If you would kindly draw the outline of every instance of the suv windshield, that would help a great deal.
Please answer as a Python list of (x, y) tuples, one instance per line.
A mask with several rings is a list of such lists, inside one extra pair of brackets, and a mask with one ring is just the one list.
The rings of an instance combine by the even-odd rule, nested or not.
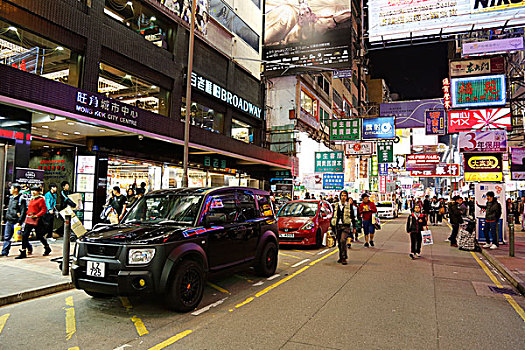
[(393, 203), (391, 202), (380, 202), (382, 203), (377, 203), (376, 206), (377, 207), (379, 208), (380, 207), (392, 208), (393, 207)]
[(280, 217), (313, 217), (317, 214), (318, 205), (317, 203), (299, 202), (295, 202), (291, 203), (287, 203), (280, 211), (278, 215)]
[(169, 195), (157, 196), (153, 195), (142, 198), (133, 208), (126, 217), (123, 223), (146, 223), (151, 224), (167, 222), (171, 223), (188, 224), (193, 224), (198, 216), (202, 197), (198, 195)]

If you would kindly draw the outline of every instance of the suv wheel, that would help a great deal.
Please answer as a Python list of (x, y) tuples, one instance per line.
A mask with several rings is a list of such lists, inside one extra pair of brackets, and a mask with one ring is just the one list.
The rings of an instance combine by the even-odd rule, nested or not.
[(192, 260), (184, 260), (177, 266), (168, 290), (166, 300), (170, 308), (180, 312), (187, 312), (196, 308), (200, 302), (203, 296), (204, 285), (205, 281), (203, 268), (200, 264)]
[(266, 277), (272, 276), (275, 272), (277, 267), (277, 257), (278, 253), (276, 244), (270, 241), (266, 243), (257, 262), (255, 266), (255, 270), (258, 275)]

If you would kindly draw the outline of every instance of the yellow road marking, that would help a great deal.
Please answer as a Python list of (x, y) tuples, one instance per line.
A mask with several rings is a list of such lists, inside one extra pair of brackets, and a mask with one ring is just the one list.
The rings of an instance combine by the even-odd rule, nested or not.
[(3, 314), (5, 315), (0, 316), (0, 334), (1, 334), (4, 327), (10, 315), (8, 312), (7, 314)]
[(312, 255), (315, 255), (315, 253), (310, 252), (302, 250), (294, 250), (292, 251), (304, 253)]
[(161, 350), (185, 337), (191, 333), (192, 333), (192, 330), (187, 330), (185, 331), (180, 333), (150, 348), (148, 349), (151, 350)]
[(137, 332), (139, 336), (142, 336), (146, 334), (149, 334), (149, 332), (146, 328), (142, 320), (135, 315), (131, 317), (131, 320), (134, 324), (136, 328)]
[(120, 297), (121, 302), (124, 308), (129, 311), (130, 310), (132, 309), (132, 306), (128, 298), (126, 297)]
[(73, 301), (73, 297), (71, 296), (69, 297), (68, 297), (64, 300), (66, 301), (66, 305), (69, 306), (73, 307), (74, 305)]
[(77, 345), (76, 347), (71, 347), (67, 349), (69, 350), (80, 350), (80, 349)]
[(298, 257), (294, 255), (284, 253), (280, 252), (279, 253), (279, 254), (285, 256), (298, 259), (303, 259), (300, 257)]
[(245, 280), (250, 283), (253, 283), (253, 280), (252, 280), (247, 277), (236, 274), (233, 276), (236, 277), (240, 279)]
[[(471, 254), (478, 263), (483, 270), (496, 286), (500, 288), (503, 288), (503, 286), (490, 270), (488, 268), (484, 262), (480, 260), (478, 256), (473, 252), (470, 252)], [(525, 312), (518, 304), (513, 298), (513, 297), (507, 294), (503, 294), (509, 303), (523, 320), (525, 323)]]
[(289, 280), (294, 277), (303, 272), (309, 268), (309, 266), (305, 266), (294, 273), (282, 279), (259, 292), (255, 294), (256, 297), (260, 297), (273, 289)]
[(248, 298), (243, 302), (239, 304), (235, 305), (235, 308), (238, 308), (243, 306), (249, 303), (254, 300), (254, 297), (250, 297)]
[(210, 282), (207, 282), (208, 285), (213, 288), (223, 293), (227, 294), (231, 294), (230, 292), (223, 288), (217, 285)]
[(310, 263), (309, 266), (312, 266), (321, 261), (334, 254), (338, 252), (338, 249), (336, 249), (320, 258), (321, 259), (318, 259)]
[(70, 308), (65, 308), (66, 312), (65, 318), (66, 326), (66, 340), (70, 340), (76, 332), (76, 328), (75, 311), (74, 307), (68, 307)]

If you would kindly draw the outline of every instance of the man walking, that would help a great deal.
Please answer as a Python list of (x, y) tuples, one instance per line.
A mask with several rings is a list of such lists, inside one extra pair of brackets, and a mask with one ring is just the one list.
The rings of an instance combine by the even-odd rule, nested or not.
[(431, 211), (431, 203), (429, 197), (429, 195), (426, 195), (424, 200), (423, 203), (423, 214), (427, 217), (427, 221), (430, 215)]
[(44, 235), (44, 233), (41, 220), (47, 210), (46, 202), (43, 196), (41, 196), (41, 191), (40, 187), (33, 187), (31, 190), (32, 197), (28, 204), (27, 213), (25, 220), (25, 225), (22, 237), (22, 248), (19, 256), (15, 257), (15, 259), (22, 259), (27, 257), (27, 254), (31, 254), (33, 249), (29, 241), (29, 236), (34, 228), (37, 237), (42, 243), (44, 247), (44, 256), (50, 255), (51, 249)]
[(525, 225), (524, 227), (525, 221), (525, 197), (524, 195), (521, 199), (520, 205), (519, 206), (519, 210), (521, 223), (522, 231), (525, 231)]
[(494, 192), (490, 191), (486, 193), (487, 199), (487, 203), (483, 206), (476, 202), (476, 203), (480, 209), (485, 210), (485, 218), (484, 235), (486, 239), (486, 243), (482, 248), (489, 248), (493, 250), (499, 248), (499, 239), (497, 235), (497, 226), (499, 222), (502, 212), (501, 204), (496, 200)]
[(362, 195), (363, 202), (359, 206), (358, 212), (362, 219), (362, 225), (365, 237), (365, 242), (364, 247), (374, 246), (374, 239), (375, 229), (374, 225), (372, 221), (374, 213), (377, 213), (377, 209), (374, 203), (369, 199), (369, 195), (366, 193)]
[(339, 250), (339, 259), (337, 262), (347, 266), (347, 238), (351, 231), (352, 227), (352, 222), (353, 210), (352, 206), (348, 201), (348, 192), (344, 190), (340, 194), (340, 202), (334, 204), (334, 213), (331, 222), (331, 226), (335, 227), (336, 233), (336, 237)]
[(23, 224), (25, 217), (26, 206), (26, 202), (20, 193), (21, 188), (18, 184), (13, 184), (10, 189), (11, 197), (10, 195), (9, 200), (5, 218), (4, 241), (3, 248), (0, 257), (8, 256), (10, 250), (11, 244), (11, 239), (14, 233), (15, 227), (19, 227)]
[[(112, 192), (112, 196), (110, 200), (110, 204), (109, 204), (115, 211), (118, 217), (118, 221), (121, 222), (120, 221), (124, 215), (126, 210), (126, 197), (120, 193), (120, 187), (118, 186), (114, 186)], [(142, 187), (138, 189), (137, 190), (137, 194), (138, 193), (140, 189), (142, 193), (144, 193)]]
[(56, 213), (57, 195), (57, 185), (51, 182), (49, 191), (44, 196), (47, 209), (46, 213), (42, 219), (43, 228), (45, 237), (52, 238), (54, 223), (54, 218)]
[(459, 196), (454, 196), (453, 201), (449, 205), (449, 218), (452, 229), (450, 237), (448, 239), (452, 247), (457, 247), (457, 237), (459, 230), (459, 225), (463, 223), (463, 218), (467, 213), (467, 207), (463, 203), (463, 199)]

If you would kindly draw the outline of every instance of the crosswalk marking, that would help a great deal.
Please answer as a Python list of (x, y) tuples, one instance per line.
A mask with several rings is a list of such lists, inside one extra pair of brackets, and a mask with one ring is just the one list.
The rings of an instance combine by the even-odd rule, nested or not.
[(302, 264), (306, 263), (307, 262), (311, 260), (309, 259), (305, 259), (291, 266), (293, 268), (301, 265)]

